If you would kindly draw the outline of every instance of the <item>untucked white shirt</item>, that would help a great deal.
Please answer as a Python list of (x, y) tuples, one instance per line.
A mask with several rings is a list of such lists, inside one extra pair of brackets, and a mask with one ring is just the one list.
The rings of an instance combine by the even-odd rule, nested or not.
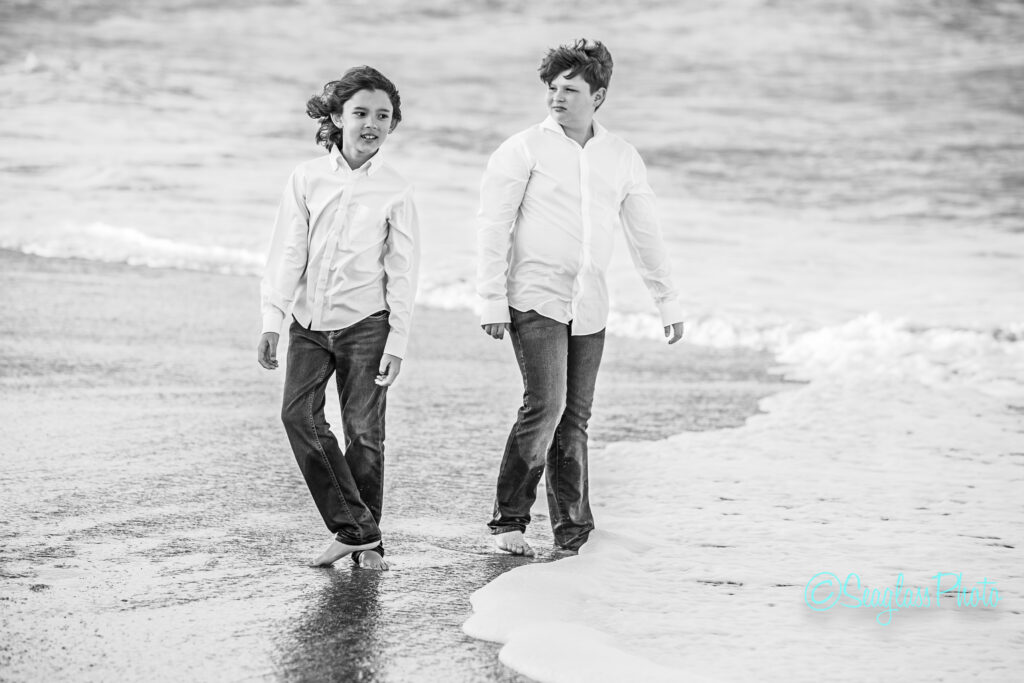
[(411, 185), (384, 160), (380, 151), (358, 169), (352, 170), (335, 146), (330, 153), (299, 165), (290, 176), (279, 206), (261, 289), (263, 332), (279, 332), (289, 311), (302, 326), (319, 331), (344, 329), (380, 310), (390, 310), (390, 329), (384, 352), (403, 358), (407, 347), (418, 275), (419, 255), (418, 218)]
[(483, 301), (481, 324), (510, 323), (509, 306), (521, 311), (534, 310), (549, 318), (572, 325), (572, 335), (594, 334), (605, 328), (610, 307), (605, 273), (611, 258), (614, 230), (621, 223), (633, 262), (658, 306), (664, 326), (684, 320), (656, 214), (654, 193), (647, 182), (646, 169), (636, 148), (594, 121), (594, 136), (582, 147), (566, 135), (552, 117), (508, 139), (492, 154), (482, 179), (478, 229), (478, 293)]

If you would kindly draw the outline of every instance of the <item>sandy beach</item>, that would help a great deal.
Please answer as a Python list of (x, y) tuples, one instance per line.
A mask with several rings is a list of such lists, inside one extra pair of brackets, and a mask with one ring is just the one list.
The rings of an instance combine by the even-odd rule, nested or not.
[[(496, 660), (497, 646), (464, 635), (470, 593), (524, 561), (492, 553), (485, 527), (500, 446), (518, 403), (519, 381), (508, 347), (479, 334), (472, 314), (419, 308), (409, 360), (389, 400), (384, 528), (393, 570), (384, 575), (352, 569), (346, 561), (327, 571), (304, 565), (330, 539), (309, 498), (277, 418), (282, 373), (266, 373), (254, 362), (258, 317), (255, 278), (32, 257), (0, 251), (0, 287), (15, 305), (0, 323), (1, 552), (0, 657), (4, 680), (361, 680), (524, 680)], [(761, 354), (666, 347), (660, 343), (610, 338), (593, 421), (594, 448), (624, 439), (657, 439), (682, 431), (736, 426), (756, 410), (757, 399), (779, 388)], [(553, 559), (546, 519), (540, 516), (531, 530), (542, 563)]]
[[(1000, 0), (842, 3), (727, 0), (718, 3), (486, 2), (325, 3), (320, 0), (30, 0), (0, 6), (0, 318), (0, 681), (96, 680), (597, 681), (645, 680), (1016, 681), (1024, 666), (1022, 637), (1024, 430), (1024, 105), (1024, 5)], [(598, 120), (635, 146), (645, 161), (686, 321), (685, 343), (666, 347), (654, 306), (620, 239), (608, 273), (609, 332), (591, 425), (591, 489), (598, 530), (577, 556), (554, 556), (541, 495), (528, 536), (540, 553), (535, 562), (497, 555), (486, 532), (497, 464), (522, 391), (510, 344), (486, 338), (475, 323), (476, 217), (481, 172), (501, 140), (540, 121), (547, 110), (536, 67), (547, 48), (583, 37), (606, 41), (616, 72)], [(415, 184), (423, 240), (417, 314), (403, 375), (388, 397), (384, 530), (392, 572), (307, 568), (330, 539), (300, 477), (278, 416), (284, 372), (266, 372), (257, 363), (258, 289), (276, 206), (291, 168), (320, 154), (304, 104), (323, 84), (361, 63), (389, 74), (402, 91), (403, 121), (387, 142), (386, 159)], [(979, 585), (997, 587), (1001, 600), (974, 601)]]

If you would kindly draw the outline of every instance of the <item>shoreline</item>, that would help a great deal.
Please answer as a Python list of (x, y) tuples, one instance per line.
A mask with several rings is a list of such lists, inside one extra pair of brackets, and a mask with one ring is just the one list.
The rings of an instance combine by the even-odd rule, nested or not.
[[(418, 307), (408, 361), (389, 398), (384, 529), (393, 570), (382, 575), (352, 570), (344, 560), (331, 570), (311, 570), (304, 565), (329, 539), (303, 485), (277, 417), (283, 372), (264, 372), (254, 361), (259, 322), (257, 278), (38, 257), (0, 249), (0, 280), (14, 303), (0, 326), (4, 512), (0, 569), (5, 588), (0, 655), (12, 680), (72, 674), (78, 679), (140, 678), (209, 680), (226, 672), (250, 678), (295, 680), (346, 674), (368, 680), (404, 680), (420, 671), (451, 680), (527, 681), (497, 661), (498, 646), (463, 634), (471, 592), (525, 561), (493, 552), (485, 528), (501, 446), (519, 402), (520, 380), (506, 342), (494, 342), (478, 331), (472, 313)], [(682, 431), (736, 427), (757, 411), (757, 401), (785, 385), (770, 375), (765, 354), (713, 351), (609, 336), (595, 404), (591, 448), (627, 440), (657, 440)], [(546, 518), (538, 515), (529, 536), (541, 562), (554, 560)]]

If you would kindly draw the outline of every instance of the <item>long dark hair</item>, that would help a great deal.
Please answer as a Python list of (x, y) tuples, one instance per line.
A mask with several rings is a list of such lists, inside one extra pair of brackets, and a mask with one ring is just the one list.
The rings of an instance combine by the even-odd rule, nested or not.
[(401, 99), (397, 88), (388, 78), (374, 68), (365, 65), (349, 69), (340, 79), (326, 83), (321, 94), (312, 96), (307, 102), (306, 112), (309, 117), (318, 120), (319, 126), (315, 136), (316, 143), (323, 145), (329, 150), (336, 145), (340, 150), (342, 146), (342, 132), (331, 119), (331, 114), (342, 114), (344, 104), (361, 90), (378, 90), (387, 93), (393, 108), (391, 130), (393, 131), (401, 120)]

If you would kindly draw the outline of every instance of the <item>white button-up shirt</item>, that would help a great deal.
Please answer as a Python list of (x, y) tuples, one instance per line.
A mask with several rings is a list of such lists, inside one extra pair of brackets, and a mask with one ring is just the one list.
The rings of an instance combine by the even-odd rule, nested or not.
[(611, 258), (614, 229), (621, 223), (635, 265), (658, 306), (664, 326), (684, 320), (655, 211), (654, 195), (646, 179), (646, 167), (635, 148), (594, 121), (594, 136), (582, 147), (567, 135), (550, 116), (545, 121), (509, 138), (492, 154), (481, 182), (481, 202), (478, 217), (478, 293), (483, 301), (481, 324), (510, 322), (508, 307), (523, 311), (534, 310), (549, 318), (572, 325), (573, 335), (593, 334), (606, 327), (609, 305), (605, 273)]
[(319, 331), (343, 329), (380, 310), (390, 310), (390, 330), (384, 352), (404, 358), (408, 340), (418, 275), (419, 253), (418, 218), (410, 183), (384, 161), (380, 151), (358, 169), (352, 171), (336, 147), (330, 153), (299, 165), (292, 173), (280, 202), (261, 290), (263, 331), (279, 332), (289, 310), (302, 326)]

